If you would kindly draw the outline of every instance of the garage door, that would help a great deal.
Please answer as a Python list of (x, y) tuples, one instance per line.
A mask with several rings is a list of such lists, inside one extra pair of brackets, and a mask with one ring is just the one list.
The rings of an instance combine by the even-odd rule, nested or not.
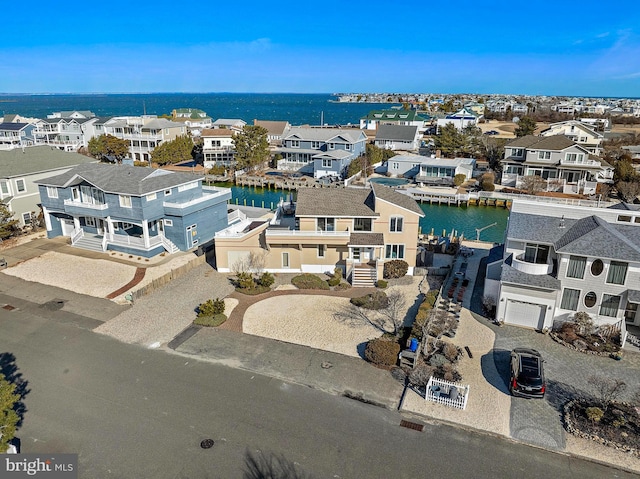
[(545, 306), (543, 305), (517, 301), (512, 300), (508, 300), (505, 315), (505, 323), (528, 327), (540, 330), (543, 328), (544, 320)]

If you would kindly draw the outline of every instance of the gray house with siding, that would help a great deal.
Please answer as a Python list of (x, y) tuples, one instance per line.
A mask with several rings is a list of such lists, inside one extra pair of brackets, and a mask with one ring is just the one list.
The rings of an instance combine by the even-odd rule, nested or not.
[(149, 168), (120, 165), (90, 164), (76, 167), (64, 173), (37, 181), (39, 188), (48, 237), (69, 236), (73, 245), (101, 251), (111, 250), (151, 257), (163, 252), (186, 251), (210, 243), (216, 232), (228, 227), (227, 202), (231, 196), (230, 189), (206, 187), (202, 185), (202, 178), (191, 174)]
[(421, 135), (418, 130), (418, 126), (406, 126), (382, 124), (378, 126), (374, 142), (375, 146), (383, 149), (413, 151), (417, 151), (420, 146)]
[(497, 319), (506, 323), (542, 330), (571, 320), (577, 311), (587, 312), (598, 326), (607, 326), (620, 331), (624, 339), (628, 326), (640, 326), (640, 316), (637, 312), (640, 298), (640, 212), (635, 208), (600, 208), (559, 204), (545, 204), (523, 200), (515, 200), (510, 214), (502, 257), (488, 264), (484, 294), (494, 298), (497, 306)]

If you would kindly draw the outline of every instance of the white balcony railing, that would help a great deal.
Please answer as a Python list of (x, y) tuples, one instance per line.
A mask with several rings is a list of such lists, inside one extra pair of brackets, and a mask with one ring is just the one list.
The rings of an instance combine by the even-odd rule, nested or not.
[(339, 238), (343, 237), (345, 238), (349, 238), (351, 233), (350, 231), (327, 231), (299, 230), (281, 229), (276, 228), (272, 229), (266, 229), (266, 236), (291, 236), (296, 237), (303, 236), (324, 237)]
[(570, 160), (565, 158), (560, 160), (560, 164), (563, 165), (587, 166), (594, 167), (600, 167), (601, 165), (600, 161), (587, 159), (579, 160)]
[(104, 203), (100, 203), (96, 204), (80, 202), (81, 201), (75, 201), (71, 199), (65, 199), (63, 203), (66, 206), (94, 209), (95, 210), (104, 210), (108, 209), (108, 204)]
[(552, 273), (553, 269), (553, 264), (549, 263), (534, 263), (528, 262), (524, 260), (524, 253), (514, 257), (512, 262), (512, 266), (519, 271), (529, 274), (536, 275), (547, 275)]

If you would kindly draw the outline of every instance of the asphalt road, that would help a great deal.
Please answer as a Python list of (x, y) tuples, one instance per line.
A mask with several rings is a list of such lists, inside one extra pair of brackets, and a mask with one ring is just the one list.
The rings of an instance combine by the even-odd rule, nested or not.
[[(185, 358), (173, 353), (124, 344), (86, 329), (92, 322), (64, 321), (64, 310), (51, 314), (45, 309), (16, 309), (12, 311), (0, 309), (0, 355), (5, 370), (15, 366), (15, 375), (25, 381), (24, 421), (18, 433), (23, 452), (78, 452), (81, 478), (250, 478), (273, 477), (381, 478), (428, 477), (472, 478), (600, 478), (637, 476), (604, 466), (516, 443), (447, 426), (427, 424), (422, 433), (398, 426), (402, 418), (398, 413), (244, 371)], [(216, 441), (212, 449), (200, 449), (200, 442), (208, 437)]]

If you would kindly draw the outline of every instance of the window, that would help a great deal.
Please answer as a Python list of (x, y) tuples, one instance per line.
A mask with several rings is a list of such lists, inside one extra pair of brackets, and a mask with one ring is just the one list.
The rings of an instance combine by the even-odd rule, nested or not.
[(371, 218), (355, 218), (354, 221), (354, 225), (353, 230), (356, 231), (365, 231), (369, 232), (372, 231), (372, 222)]
[(599, 314), (605, 316), (612, 317), (616, 317), (618, 311), (620, 300), (620, 296), (615, 295), (603, 294), (602, 301)]
[(173, 225), (173, 221), (170, 219), (163, 219), (163, 225), (165, 226), (172, 227)]
[(520, 148), (512, 148), (511, 151), (512, 156), (518, 157), (522, 157), (523, 155), (524, 150)]
[(330, 150), (334, 150), (335, 148), (335, 143), (328, 143), (328, 149)]
[(578, 302), (580, 294), (580, 291), (575, 289), (566, 288), (563, 290), (563, 294), (560, 307), (563, 309), (577, 311)]
[(571, 255), (569, 261), (566, 276), (570, 278), (574, 278), (583, 279), (586, 266), (586, 258), (584, 257)]
[(319, 149), (321, 146), (321, 142), (317, 141), (312, 141), (311, 144), (311, 148), (314, 149)]
[(322, 167), (325, 168), (330, 168), (332, 165), (332, 160), (330, 159), (322, 159)]
[(130, 208), (132, 207), (131, 198), (131, 196), (127, 195), (119, 195), (119, 203), (121, 207)]
[(91, 227), (96, 227), (96, 222), (94, 217), (85, 217), (85, 225)]
[(617, 221), (622, 222), (631, 222), (632, 217), (627, 215), (618, 215), (617, 220)]
[(320, 231), (335, 231), (335, 218), (317, 218), (317, 230)]
[(8, 182), (6, 181), (0, 181), (0, 193), (4, 195), (8, 195), (9, 193)]
[(290, 267), (289, 260), (289, 253), (287, 252), (283, 252), (282, 255), (282, 267), (284, 268), (288, 268)]
[(587, 308), (591, 308), (595, 305), (597, 301), (597, 297), (595, 292), (590, 292), (585, 295), (584, 299), (584, 303)]
[(170, 189), (168, 189), (164, 191), (164, 196), (170, 196), (172, 194), (172, 190)]
[(71, 189), (72, 195), (72, 200), (75, 201), (79, 201), (80, 197), (80, 192), (78, 188), (76, 187), (75, 187)]
[(150, 193), (152, 194), (147, 194), (145, 198), (146, 198), (146, 201), (152, 201), (156, 199), (157, 198), (157, 194), (155, 193)]
[(353, 248), (352, 251), (352, 259), (356, 261), (359, 261), (361, 257), (361, 249), (359, 248)]
[(600, 275), (604, 269), (604, 265), (602, 261), (603, 260), (597, 259), (592, 262), (590, 270), (591, 270), (591, 274), (596, 277)]
[(290, 143), (290, 147), (294, 148), (298, 148), (300, 147), (300, 143), (299, 140), (291, 140)]
[(350, 144), (345, 144), (345, 150), (350, 151), (351, 151), (351, 149), (352, 145)]
[(539, 159), (550, 159), (551, 157), (551, 152), (549, 151), (539, 151), (538, 156)]
[(18, 179), (17, 178), (16, 183), (17, 192), (24, 192), (26, 189), (25, 183), (24, 179)]
[(399, 169), (399, 163), (397, 162), (392, 162), (392, 169), (396, 170)]
[(22, 214), (23, 223), (26, 225), (32, 224), (31, 223), (31, 213), (27, 212)]
[(385, 257), (388, 259), (404, 259), (404, 245), (400, 244), (387, 244), (386, 247), (386, 253)]
[(58, 189), (55, 187), (53, 187), (47, 186), (47, 196), (50, 198), (58, 198)]
[(321, 244), (317, 246), (317, 255), (319, 258), (323, 258), (325, 257), (326, 247), (325, 245)]
[(549, 250), (549, 246), (545, 245), (527, 244), (525, 250), (525, 256), (524, 258), (525, 262), (540, 264), (546, 264), (547, 262)]
[(584, 155), (583, 154), (573, 153), (567, 153), (566, 156), (566, 161), (570, 163), (582, 163)]
[(402, 232), (403, 228), (403, 218), (401, 217), (391, 217), (390, 220), (390, 232)]
[(612, 284), (616, 284), (623, 285), (625, 282), (628, 265), (626, 262), (611, 261), (609, 268), (606, 282)]

